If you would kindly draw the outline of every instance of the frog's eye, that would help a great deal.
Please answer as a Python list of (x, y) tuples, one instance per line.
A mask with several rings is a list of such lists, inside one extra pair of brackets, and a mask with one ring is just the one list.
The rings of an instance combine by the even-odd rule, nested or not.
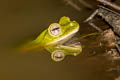
[(58, 62), (63, 60), (65, 56), (63, 52), (64, 51), (59, 50), (55, 50), (57, 51), (52, 52), (51, 56), (54, 61)]
[(56, 23), (55, 24), (51, 24), (48, 31), (50, 35), (55, 36), (56, 36), (60, 35), (61, 31), (60, 25)]

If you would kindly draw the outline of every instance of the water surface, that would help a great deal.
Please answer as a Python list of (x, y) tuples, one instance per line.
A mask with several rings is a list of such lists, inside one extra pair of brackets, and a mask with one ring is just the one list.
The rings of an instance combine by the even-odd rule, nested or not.
[[(1, 15), (0, 40), (0, 79), (3, 80), (55, 80), (113, 80), (116, 76), (112, 73), (106, 72), (107, 68), (108, 69), (109, 65), (108, 61), (102, 56), (91, 56), (90, 54), (94, 53), (93, 52), (90, 47), (86, 48), (83, 49), (83, 51), (80, 56), (75, 57), (71, 56), (67, 57), (64, 61), (57, 63), (51, 60), (50, 58), (50, 54), (46, 51), (45, 50), (37, 52), (28, 52), (24, 53), (24, 54), (20, 52), (15, 50), (15, 46), (22, 41), (36, 38), (42, 31), (48, 27), (50, 23), (57, 22), (58, 22), (59, 18), (63, 16), (68, 16), (73, 20), (75, 20), (79, 22), (81, 27), (79, 32), (77, 36), (96, 31), (90, 27), (90, 26), (81, 22), (90, 15), (94, 10), (89, 10), (80, 5), (83, 9), (81, 12), (77, 11), (73, 8), (70, 6), (66, 6), (63, 1), (63, 0), (16, 0), (11, 0), (9, 1), (2, 1), (1, 7), (1, 11), (0, 15)], [(90, 44), (93, 40), (90, 41), (84, 38), (83, 43)], [(89, 2), (93, 4), (93, 5), (97, 4), (92, 0), (91, 1), (91, 2), (87, 0)]]

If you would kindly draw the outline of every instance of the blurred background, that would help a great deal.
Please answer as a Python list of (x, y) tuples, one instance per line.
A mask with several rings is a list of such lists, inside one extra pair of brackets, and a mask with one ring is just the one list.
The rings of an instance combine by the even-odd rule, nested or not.
[[(0, 10), (0, 17), (1, 15), (0, 24), (0, 80), (113, 80), (117, 77), (116, 72), (108, 72), (107, 69), (109, 69), (110, 65), (109, 63), (104, 56), (92, 56), (88, 54), (94, 53), (90, 50), (86, 50), (90, 48), (84, 48), (82, 53), (79, 55), (75, 57), (71, 56), (68, 56), (64, 61), (60, 62), (57, 63), (51, 60), (49, 52), (45, 50), (44, 50), (37, 52), (32, 52), (22, 53), (18, 51), (16, 51), (15, 47), (18, 43), (22, 45), (22, 41), (31, 39), (35, 39), (38, 35), (52, 23), (54, 22), (58, 22), (59, 18), (63, 16), (67, 16), (71, 18), (71, 20), (75, 20), (79, 23), (81, 27), (79, 32), (77, 33), (78, 35), (85, 34), (96, 31), (96, 30), (92, 29), (88, 24), (83, 23), (84, 20), (94, 11), (97, 6), (98, 2), (94, 0), (84, 0), (89, 4), (90, 4), (95, 8), (93, 9), (89, 9), (85, 8), (85, 6), (74, 0), (73, 2), (75, 2), (82, 9), (79, 11), (75, 9), (71, 6), (66, 4), (67, 3), (63, 0), (12, 0), (6, 1), (8, 0), (3, 0), (1, 1)], [(89, 40), (86, 44), (87, 44), (91, 43), (90, 42)]]

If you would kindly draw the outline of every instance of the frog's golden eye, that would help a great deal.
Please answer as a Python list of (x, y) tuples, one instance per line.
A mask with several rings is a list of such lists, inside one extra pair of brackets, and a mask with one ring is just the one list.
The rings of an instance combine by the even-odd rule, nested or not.
[(57, 61), (62, 61), (63, 60), (65, 56), (62, 50), (55, 50), (57, 51), (53, 51), (51, 55), (51, 57), (53, 60), (59, 62)]
[(57, 36), (61, 34), (61, 29), (59, 24), (55, 23), (56, 24), (51, 24), (48, 31), (50, 35), (55, 36)]

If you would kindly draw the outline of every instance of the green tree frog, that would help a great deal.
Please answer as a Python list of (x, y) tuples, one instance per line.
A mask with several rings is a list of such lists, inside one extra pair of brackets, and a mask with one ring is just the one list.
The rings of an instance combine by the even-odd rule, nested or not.
[[(68, 17), (64, 16), (62, 17), (61, 17), (58, 23), (54, 23), (50, 24), (50, 26), (41, 33), (36, 39), (31, 42), (30, 43), (29, 45), (25, 46), (28, 50), (31, 49), (43, 47), (48, 51), (51, 53), (51, 57), (54, 61), (59, 62), (57, 61), (62, 61), (65, 57), (65, 56), (69, 55), (73, 55), (75, 56), (79, 54), (82, 50), (82, 49), (81, 45), (80, 45), (73, 43), (69, 43), (69, 45), (64, 45), (67, 41), (71, 39), (75, 34), (76, 33), (79, 31), (79, 24), (75, 21), (70, 21), (70, 19)], [(28, 48), (26, 47), (30, 46), (30, 48)]]

